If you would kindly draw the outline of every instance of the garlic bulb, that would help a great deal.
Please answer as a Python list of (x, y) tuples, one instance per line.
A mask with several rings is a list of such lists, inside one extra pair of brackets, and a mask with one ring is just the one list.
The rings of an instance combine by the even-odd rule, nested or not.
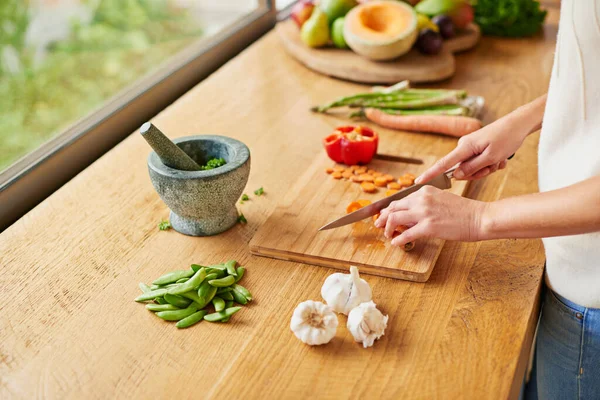
[(338, 324), (338, 320), (337, 316), (330, 307), (320, 302), (309, 300), (299, 304), (294, 311), (290, 326), (296, 337), (306, 344), (313, 345), (318, 345), (327, 343), (335, 336)]
[(362, 342), (364, 348), (371, 347), (376, 339), (377, 341), (384, 333), (386, 326), (387, 326), (388, 316), (384, 316), (376, 307), (375, 303), (372, 300), (361, 304), (357, 307), (351, 310), (348, 316), (347, 327), (357, 342)]
[(368, 283), (359, 277), (358, 270), (356, 266), (350, 266), (350, 274), (335, 273), (326, 278), (321, 290), (321, 295), (326, 302), (334, 311), (347, 315), (355, 307), (364, 302), (369, 302), (372, 298), (372, 292)]

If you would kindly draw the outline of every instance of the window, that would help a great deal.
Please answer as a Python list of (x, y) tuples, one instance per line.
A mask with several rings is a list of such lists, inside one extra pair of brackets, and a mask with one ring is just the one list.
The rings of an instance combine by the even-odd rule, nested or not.
[[(32, 171), (81, 138), (127, 112), (128, 118), (117, 133), (104, 134), (104, 142), (97, 152), (86, 157), (86, 162), (68, 166), (68, 174), (55, 165), (52, 174), (43, 176), (44, 183), (53, 178), (57, 184), (48, 186), (45, 191), (46, 196), (145, 121), (132, 119), (131, 115), (147, 119), (163, 108), (220, 65), (273, 26), (276, 16), (270, 0), (0, 0), (0, 232), (7, 222), (19, 217), (12, 208), (25, 197), (41, 201), (40, 196), (30, 197), (33, 180), (26, 190), (8, 200), (5, 192)], [(152, 106), (142, 109), (141, 98), (152, 96)], [(140, 104), (138, 112), (131, 112), (136, 102)], [(168, 85), (159, 85), (170, 79), (177, 83)]]

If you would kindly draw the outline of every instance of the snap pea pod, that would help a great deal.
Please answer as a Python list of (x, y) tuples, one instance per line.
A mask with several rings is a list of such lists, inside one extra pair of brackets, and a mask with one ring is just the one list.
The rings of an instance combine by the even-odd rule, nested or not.
[(156, 285), (154, 284), (150, 286), (151, 291), (152, 290), (155, 290), (161, 288), (169, 289), (168, 288), (178, 285), (176, 284), (178, 283), (169, 283), (171, 284), (161, 285)]
[(200, 300), (199, 303), (201, 307), (199, 308), (204, 308), (213, 298), (216, 294), (217, 288), (209, 284), (208, 281), (204, 281), (199, 288), (197, 293)]
[[(234, 303), (233, 301), (226, 301), (225, 306), (226, 309), (233, 307)], [(231, 317), (232, 316), (228, 316), (220, 321), (220, 322), (225, 323), (229, 321)]]
[(230, 292), (234, 289), (230, 287), (220, 287), (222, 288), (218, 288), (217, 293), (218, 294), (229, 292)]
[(162, 319), (169, 321), (178, 321), (187, 317), (191, 315), (197, 311), (197, 307), (194, 303), (188, 307), (184, 309), (175, 310), (169, 311), (160, 311), (155, 314)]
[(204, 316), (204, 319), (210, 322), (216, 322), (221, 321), (226, 318), (231, 316), (237, 312), (242, 308), (238, 306), (239, 307), (231, 307), (219, 312), (214, 313), (210, 314)]
[(206, 267), (201, 265), (195, 264), (191, 264), (191, 268), (194, 273), (198, 271), (199, 269), (204, 268), (208, 268)]
[(216, 278), (221, 278), (225, 276), (225, 270), (223, 270), (215, 268), (208, 268), (207, 271), (208, 274), (215, 274), (216, 276)]
[(146, 308), (151, 311), (163, 311), (176, 310), (181, 309), (171, 304), (156, 304), (148, 303), (150, 304), (146, 304)]
[(176, 327), (181, 329), (189, 327), (203, 320), (204, 316), (209, 312), (205, 310), (201, 310), (194, 313), (187, 317), (182, 319), (176, 323)]
[(135, 299), (136, 302), (141, 302), (155, 299), (156, 298), (162, 296), (167, 293), (167, 289), (163, 288), (159, 288), (159, 289), (154, 290), (144, 293), (137, 297)]
[(178, 284), (183, 283), (189, 280), (189, 278), (182, 278), (178, 280), (174, 283)]
[(231, 260), (227, 262), (226, 261), (225, 266), (226, 270), (229, 275), (234, 275), (232, 276), (237, 277), (237, 272), (235, 268), (235, 267), (237, 263), (235, 260)]
[(219, 293), (218, 290), (216, 295), (225, 300), (229, 301), (233, 301), (234, 299), (232, 294), (230, 291), (226, 292)]
[(138, 286), (142, 292), (142, 293), (146, 293), (151, 291), (152, 290), (147, 284), (140, 282)]
[(227, 287), (235, 283), (235, 277), (231, 275), (227, 275), (229, 276), (220, 279), (216, 279), (208, 280), (208, 282), (211, 286), (220, 287)]
[(233, 293), (237, 292), (244, 296), (248, 301), (252, 301), (252, 296), (248, 289), (242, 286), (237, 284), (233, 284)]
[(226, 268), (224, 264), (215, 264), (208, 267), (212, 269), (217, 269), (225, 272), (226, 270)]
[(158, 304), (169, 304), (164, 298), (163, 296), (159, 297), (158, 297), (154, 299)]
[(218, 274), (216, 273), (208, 273), (206, 276), (205, 281), (207, 281), (212, 280), (217, 278)]
[(246, 270), (244, 267), (241, 266), (236, 269), (237, 275), (237, 276), (235, 279), (235, 283), (236, 283), (241, 280), (244, 275), (244, 274)]
[(204, 268), (201, 268), (187, 281), (185, 283), (179, 284), (175, 286), (168, 289), (168, 294), (181, 294), (195, 289), (199, 287), (204, 280), (206, 276), (206, 272)]
[(152, 282), (153, 284), (160, 285), (167, 285), (165, 284), (173, 283), (182, 278), (189, 278), (196, 273), (191, 269), (189, 270), (181, 270), (173, 271), (163, 275)]
[(234, 290), (231, 292), (230, 292), (235, 301), (236, 302), (240, 304), (245, 305), (248, 303), (248, 299), (238, 291)]
[(218, 297), (214, 297), (212, 300), (212, 302), (216, 312), (219, 312), (224, 310), (225, 308), (225, 302), (222, 298)]
[(173, 295), (168, 293), (164, 295), (164, 297), (165, 301), (174, 306), (178, 308), (185, 308), (189, 306), (192, 301), (188, 299), (178, 295)]

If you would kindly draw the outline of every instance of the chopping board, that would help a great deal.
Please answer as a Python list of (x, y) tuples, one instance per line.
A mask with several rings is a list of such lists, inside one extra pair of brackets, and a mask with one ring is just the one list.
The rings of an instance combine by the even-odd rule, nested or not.
[[(314, 265), (348, 270), (351, 265), (359, 267), (361, 272), (376, 275), (419, 282), (427, 281), (445, 242), (440, 239), (425, 239), (417, 241), (414, 250), (407, 252), (391, 245), (389, 240), (384, 237), (382, 230), (375, 227), (372, 218), (338, 228), (319, 232), (320, 227), (344, 215), (347, 205), (359, 199), (378, 200), (385, 197), (386, 188), (378, 188), (377, 193), (369, 194), (362, 191), (360, 184), (347, 180), (335, 180), (324, 170), (336, 165), (323, 153), (300, 178), (252, 239), (250, 249), (253, 254)], [(440, 157), (431, 155), (417, 158), (408, 158), (379, 155), (368, 165), (371, 169), (398, 177), (406, 173), (411, 173), (417, 176), (434, 163)], [(453, 181), (453, 186), (449, 191), (462, 196), (468, 186), (466, 181)]]
[(288, 19), (277, 24), (275, 29), (286, 51), (300, 62), (312, 70), (329, 76), (362, 83), (384, 83), (391, 84), (406, 80), (413, 82), (431, 82), (438, 81), (451, 77), (455, 71), (455, 61), (453, 53), (470, 49), (476, 45), (480, 37), (480, 30), (478, 25), (472, 23), (454, 38), (444, 41), (444, 47), (438, 55), (425, 55), (414, 49), (397, 59), (389, 61), (373, 61), (365, 58), (347, 49), (339, 49), (331, 47), (321, 48), (310, 48), (301, 41), (299, 28), (292, 20)]

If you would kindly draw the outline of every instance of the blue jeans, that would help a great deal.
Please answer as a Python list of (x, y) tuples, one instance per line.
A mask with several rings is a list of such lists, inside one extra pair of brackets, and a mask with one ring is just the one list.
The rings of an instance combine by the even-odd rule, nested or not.
[(525, 393), (525, 398), (545, 400), (556, 399), (562, 400), (579, 399), (600, 399), (600, 309), (593, 309), (580, 306), (558, 295), (546, 287), (537, 338), (532, 374)]

